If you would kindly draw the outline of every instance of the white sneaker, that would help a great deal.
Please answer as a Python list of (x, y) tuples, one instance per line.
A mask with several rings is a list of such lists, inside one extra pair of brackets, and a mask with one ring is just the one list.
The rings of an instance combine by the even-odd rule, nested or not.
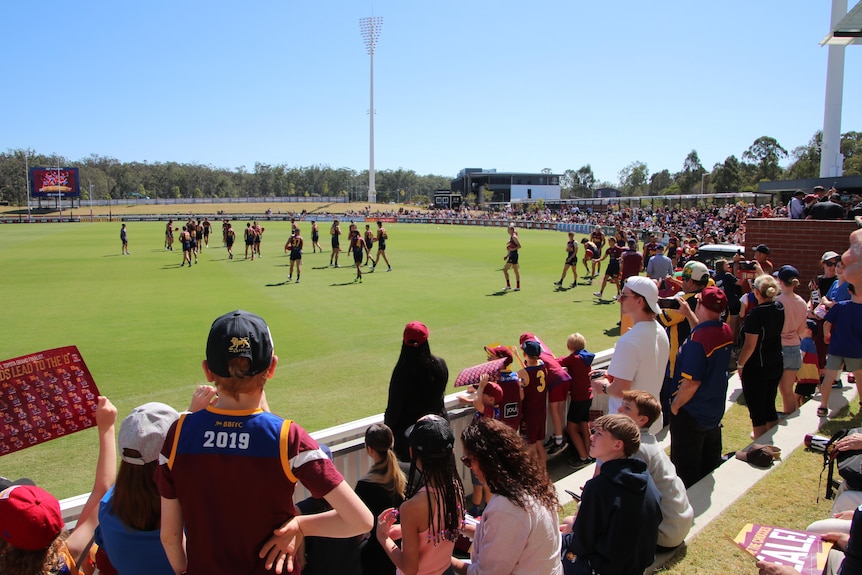
[(602, 293), (600, 292), (594, 292), (593, 294), (595, 297), (602, 298)]
[(510, 291), (512, 288), (509, 286), (505, 286), (502, 291)]
[(521, 288), (519, 287), (517, 287), (512, 290), (514, 291), (521, 291)]

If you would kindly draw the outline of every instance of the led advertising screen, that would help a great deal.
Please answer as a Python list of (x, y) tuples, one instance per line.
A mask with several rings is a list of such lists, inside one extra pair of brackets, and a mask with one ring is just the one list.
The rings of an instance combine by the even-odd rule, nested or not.
[(60, 167), (32, 167), (30, 171), (30, 189), (31, 197), (80, 197), (80, 192), (78, 168)]

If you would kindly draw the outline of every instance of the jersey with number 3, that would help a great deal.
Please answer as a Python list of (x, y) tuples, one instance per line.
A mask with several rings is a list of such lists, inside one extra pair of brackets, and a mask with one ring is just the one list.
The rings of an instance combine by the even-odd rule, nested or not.
[(269, 573), (257, 554), (274, 530), (295, 515), (293, 500), (295, 481), (299, 481), (316, 497), (323, 497), (344, 480), (320, 447), (299, 425), (263, 410), (231, 411), (210, 407), (205, 410), (183, 414), (168, 432), (161, 453), (156, 480), (161, 496), (167, 499), (177, 499), (182, 510), (187, 539), (188, 573), (208, 573), (227, 572), (264, 575)]
[(544, 363), (540, 361), (538, 365), (532, 366), (526, 366), (524, 369), (528, 375), (528, 379), (524, 388), (523, 411), (524, 418), (529, 420), (540, 419), (544, 420), (546, 416), (547, 396), (547, 377), (548, 375), (547, 368)]

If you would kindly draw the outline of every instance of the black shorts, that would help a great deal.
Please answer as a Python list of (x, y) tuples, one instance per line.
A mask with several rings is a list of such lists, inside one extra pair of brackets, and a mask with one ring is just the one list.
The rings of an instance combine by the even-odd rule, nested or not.
[(227, 247), (232, 247), (234, 243), (234, 239), (230, 237), (229, 236), (226, 240), (226, 243)]
[(353, 255), (354, 261), (358, 264), (362, 262), (364, 253), (362, 248), (360, 247), (358, 248), (353, 248)]
[(312, 240), (315, 244), (316, 243), (319, 241), (319, 234), (315, 233), (313, 233), (312, 236)]
[(510, 264), (514, 265), (518, 265), (519, 258), (519, 254), (517, 250), (513, 250), (508, 253), (508, 256), (507, 263)]
[(386, 249), (386, 245), (385, 240), (381, 240), (379, 241), (378, 242), (378, 251), (385, 251)]
[(302, 251), (299, 249), (291, 249), (290, 256), (290, 260), (293, 261), (301, 260), (302, 258)]
[(575, 423), (582, 423), (589, 422), (590, 411), (592, 400), (584, 400), (580, 401), (572, 401), (569, 406), (567, 414), (567, 421)]
[(565, 264), (573, 266), (577, 264), (578, 263), (578, 259), (576, 255), (566, 256)]
[(337, 236), (332, 236), (331, 240), (331, 244), (332, 248), (339, 248), (339, 237)]
[(614, 278), (618, 277), (620, 273), (620, 264), (619, 260), (613, 259), (609, 261), (607, 266), (605, 275), (609, 277)]

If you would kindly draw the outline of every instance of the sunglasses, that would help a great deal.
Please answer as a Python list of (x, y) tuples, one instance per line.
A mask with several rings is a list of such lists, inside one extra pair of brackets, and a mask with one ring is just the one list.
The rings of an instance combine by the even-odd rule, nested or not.
[(470, 457), (465, 455), (460, 457), (460, 461), (467, 467), (472, 467), (473, 459)]
[(828, 261), (824, 262), (825, 267), (826, 266), (832, 267), (837, 265), (837, 262), (831, 261)]

